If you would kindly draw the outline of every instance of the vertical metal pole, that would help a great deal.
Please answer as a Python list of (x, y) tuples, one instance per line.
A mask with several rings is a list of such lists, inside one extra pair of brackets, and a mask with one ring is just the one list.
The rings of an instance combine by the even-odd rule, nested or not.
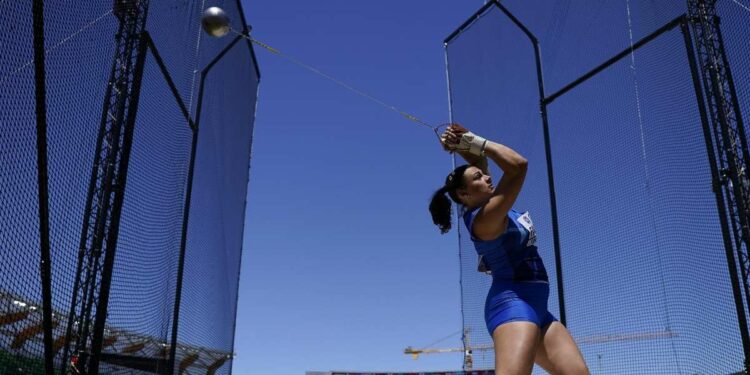
[[(175, 366), (179, 316), (181, 301), (181, 293), (183, 281), (184, 265), (186, 249), (187, 233), (193, 184), (193, 180), (199, 132), (197, 125), (193, 130), (193, 134), (191, 150), (191, 155), (189, 168), (186, 194), (185, 198), (180, 250), (178, 264), (176, 287), (172, 324), (171, 340), (168, 364), (165, 373), (170, 375), (174, 373)], [(201, 101), (204, 83), (204, 76), (202, 75), (200, 88), (200, 92), (197, 105), (198, 107), (198, 113), (196, 119), (196, 125), (199, 121)]]
[(535, 35), (518, 19), (506, 8), (496, 0), (492, 1), (519, 29), (527, 35), (533, 46), (535, 54), (535, 59), (539, 93), (540, 97), (540, 111), (542, 119), (545, 142), (545, 150), (550, 194), (551, 216), (553, 227), (553, 239), (556, 264), (560, 317), (560, 321), (563, 325), (567, 325), (567, 319), (564, 300), (564, 289), (562, 273), (561, 256), (556, 202), (556, 198), (549, 132), (547, 110), (547, 105), (550, 101), (546, 98), (545, 93), (540, 49), (539, 42)]
[[(92, 261), (92, 254), (87, 251), (86, 245), (90, 234), (89, 232), (90, 226), (84, 224), (81, 232), (75, 280), (74, 282), (72, 299), (66, 331), (66, 343), (63, 348), (62, 363), (60, 372), (64, 374), (67, 370), (68, 366), (68, 358), (70, 350), (70, 343), (73, 339), (73, 328), (76, 323), (76, 318), (78, 317), (76, 308), (79, 302), (86, 304), (87, 298), (87, 293), (82, 293), (80, 302), (78, 299), (79, 293), (75, 292), (79, 290), (83, 281), (83, 290), (88, 290), (88, 280), (82, 280), (82, 272), (88, 274), (88, 268)], [(84, 215), (84, 219), (92, 216), (94, 197), (96, 193), (96, 183), (98, 175), (97, 171), (101, 164), (102, 156), (101, 152), (96, 152), (90, 178)], [(102, 126), (99, 130), (97, 137), (97, 142), (95, 150), (101, 150), (106, 128)], [(101, 123), (105, 122), (107, 114), (107, 102), (106, 101), (102, 112)], [(110, 98), (113, 89), (113, 85), (109, 84), (106, 89), (105, 98)], [(115, 77), (115, 69), (110, 71), (108, 82), (113, 82)], [(124, 29), (124, 24), (120, 23), (117, 34), (120, 35)], [(81, 306), (81, 311), (85, 310), (85, 306)], [(83, 324), (80, 319), (77, 324)], [(80, 341), (76, 338), (76, 344)], [(86, 313), (81, 313), (82, 317)]]
[[(113, 13), (121, 21), (115, 37), (116, 47), (103, 107), (95, 159), (83, 225), (73, 298), (66, 336), (66, 348), (63, 354), (62, 373), (96, 374), (107, 312), (107, 308), (114, 256), (111, 252), (115, 251), (126, 178), (127, 168), (136, 113), (146, 47), (142, 42), (148, 8), (149, 0), (114, 0)], [(67, 363), (70, 341), (76, 341), (71, 362)]]
[(194, 167), (197, 149), (198, 137), (200, 125), (205, 84), (206, 77), (215, 64), (224, 57), (228, 51), (232, 49), (244, 37), (239, 35), (220, 52), (213, 59), (201, 72), (201, 77), (196, 108), (195, 125), (193, 129), (193, 138), (190, 163), (184, 208), (180, 252), (178, 264), (178, 268), (173, 315), (170, 352), (170, 356), (166, 371), (171, 375), (174, 371), (177, 340), (179, 324), (179, 319), (184, 269), (184, 265), (187, 241), (187, 233), (189, 221), (189, 215), (193, 183)]
[(116, 183), (111, 219), (110, 228), (107, 239), (107, 247), (101, 279), (101, 283), (91, 346), (91, 356), (88, 370), (90, 374), (98, 374), (98, 368), (108, 308), (112, 274), (119, 230), (119, 225), (124, 197), (130, 153), (132, 144), (133, 134), (140, 96), (140, 90), (144, 67), (147, 46), (145, 32), (141, 32), (139, 38), (136, 62), (133, 78), (132, 97), (128, 110), (124, 132), (121, 166)]
[[(462, 327), (466, 327), (465, 309), (463, 308), (464, 300), (463, 275), (463, 269), (461, 266), (462, 253), (461, 240), (461, 233), (457, 230), (457, 236), (458, 256), (459, 286), (461, 306), (461, 317)], [(453, 110), (453, 97), (451, 89), (450, 62), (448, 54), (448, 43), (444, 41), (444, 56), (446, 68), (446, 76), (448, 99), (449, 122), (454, 123)], [(468, 328), (464, 328), (461, 340), (464, 348), (464, 357), (463, 370), (471, 370), (473, 366), (473, 359), (471, 358), (469, 341)], [(457, 203), (454, 205), (454, 214), (456, 222), (460, 222), (460, 217)], [(456, 169), (456, 155), (451, 155), (452, 169)]]
[(715, 194), (724, 243), (725, 250), (732, 287), (740, 332), (745, 357), (744, 362), (746, 373), (750, 373), (750, 367), (748, 361), (750, 350), (750, 338), (748, 334), (748, 327), (743, 304), (739, 278), (728, 226), (724, 195), (721, 188), (722, 180), (718, 170), (714, 147), (709, 127), (708, 118), (705, 107), (705, 100), (696, 63), (696, 58), (687, 22), (683, 21), (680, 25), (683, 35), (693, 82), (704, 134), (712, 178), (712, 186)]
[(547, 168), (550, 199), (552, 225), (556, 272), (560, 321), (563, 325), (567, 327), (567, 318), (565, 306), (563, 274), (559, 235), (559, 230), (557, 208), (553, 168), (549, 130), (547, 108), (544, 85), (543, 76), (540, 47), (537, 38), (532, 39), (534, 48), (540, 99), (540, 110), (544, 132), (545, 150)]
[(49, 230), (48, 179), (47, 129), (46, 110), (46, 82), (44, 32), (44, 0), (34, 0), (32, 7), (34, 36), (33, 34), (35, 78), (37, 137), (38, 197), (40, 248), (40, 266), (43, 306), (43, 331), (45, 366), (46, 374), (52, 374), (54, 356), (52, 330), (51, 264)]
[(722, 60), (726, 75), (728, 87), (732, 95), (731, 101), (736, 122), (744, 158), (743, 162), (745, 170), (744, 177), (750, 172), (750, 152), (748, 152), (748, 147), (743, 118), (741, 112), (741, 108), (739, 104), (733, 77), (728, 59), (725, 51), (723, 37), (721, 31), (719, 17), (714, 18), (715, 29), (721, 53)]
[[(720, 26), (720, 21), (719, 17), (714, 17), (714, 30), (716, 33), (720, 53), (727, 81), (727, 85), (731, 95), (731, 103), (737, 130), (740, 140), (740, 146), (742, 150), (743, 160), (737, 160), (741, 165), (736, 165), (736, 182), (739, 190), (743, 193), (742, 197), (744, 200), (750, 181), (747, 176), (750, 171), (750, 152), (748, 152), (747, 138), (745, 133), (744, 124), (731, 70), (727, 57)], [(747, 218), (739, 224), (743, 227), (738, 231), (736, 227), (736, 221), (732, 214), (733, 233), (742, 233), (744, 236), (736, 236), (736, 245), (740, 266), (741, 273), (747, 306), (750, 306), (750, 285), (748, 285), (748, 262), (741, 249), (743, 242), (748, 249), (750, 246), (747, 241), (750, 236), (748, 236)], [(740, 212), (739, 215), (745, 216), (745, 212)]]

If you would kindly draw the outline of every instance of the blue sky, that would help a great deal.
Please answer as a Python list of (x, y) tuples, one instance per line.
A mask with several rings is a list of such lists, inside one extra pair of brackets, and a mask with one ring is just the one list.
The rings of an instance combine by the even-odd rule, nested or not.
[[(461, 355), (436, 354), (414, 361), (400, 353), (406, 345), (422, 346), (461, 329), (459, 266), (456, 231), (441, 237), (431, 223), (426, 209), (429, 197), (452, 165), (430, 131), (267, 52), (257, 50), (262, 73), (250, 178), (235, 349), (235, 372), (289, 374), (313, 370), (429, 370), (461, 368)], [(698, 114), (680, 32), (672, 31), (554, 102), (549, 106), (569, 327), (575, 338), (677, 331), (676, 338), (581, 345), (592, 370), (616, 373), (716, 373), (737, 370), (737, 331)], [(244, 1), (245, 12), (257, 38), (435, 125), (449, 120), (443, 39), (484, 2), (280, 2)], [(532, 211), (539, 231), (541, 253), (549, 270), (554, 268), (545, 166), (532, 55), (508, 21), (495, 12), (481, 19), (452, 43), (449, 52), (454, 120), (518, 150), (530, 159), (530, 172), (515, 209)], [(506, 1), (507, 5), (540, 39), (548, 95), (686, 10), (683, 3), (627, 1), (591, 4)], [(481, 308), (488, 277), (468, 272), (467, 319), (479, 344), (490, 340), (481, 330)], [(723, 4), (728, 43), (747, 43), (737, 31), (747, 15), (736, 2)], [(554, 283), (549, 308), (558, 315), (557, 297)], [(460, 347), (458, 336), (437, 346)], [(471, 247), (465, 265), (472, 266)], [(491, 357), (479, 362), (491, 366)]]
[[(263, 50), (256, 48), (262, 77), (254, 136), (236, 334), (234, 372), (240, 374), (300, 374), (307, 370), (419, 370), (460, 369), (462, 354), (423, 355), (416, 362), (401, 352), (407, 345), (420, 347), (461, 329), (459, 274), (456, 231), (441, 237), (426, 211), (429, 198), (451, 167), (450, 157), (440, 149), (431, 130), (401, 118), (394, 113)], [(481, 5), (482, 1), (281, 2), (265, 1), (242, 1), (254, 37), (433, 124), (449, 121), (443, 39)], [(458, 335), (438, 346), (461, 347)]]

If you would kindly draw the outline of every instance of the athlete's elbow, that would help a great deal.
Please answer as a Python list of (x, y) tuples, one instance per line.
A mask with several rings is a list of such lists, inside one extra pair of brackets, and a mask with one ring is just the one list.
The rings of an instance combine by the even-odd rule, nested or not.
[(516, 171), (521, 172), (526, 172), (528, 168), (528, 160), (525, 158), (519, 155), (515, 161), (514, 164)]

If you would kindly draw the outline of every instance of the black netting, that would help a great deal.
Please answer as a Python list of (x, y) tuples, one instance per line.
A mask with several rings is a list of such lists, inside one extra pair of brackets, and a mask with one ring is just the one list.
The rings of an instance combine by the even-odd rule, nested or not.
[(102, 114), (102, 104), (106, 89), (115, 46), (113, 36), (117, 29), (118, 21), (107, 3), (89, 7), (66, 4), (47, 4), (45, 8), (45, 35), (48, 52), (46, 56), (47, 92), (47, 117), (48, 125), (50, 237), (52, 260), (52, 295), (56, 326), (53, 337), (56, 351), (56, 369), (59, 367), (68, 320), (77, 262), (89, 183), (96, 147), (96, 141)]
[[(548, 107), (568, 325), (593, 373), (723, 374), (738, 371), (744, 367), (740, 333), (701, 121), (682, 33), (678, 26), (556, 99)], [(493, 5), (446, 44), (453, 120), (515, 149), (530, 160), (529, 174), (514, 209), (531, 211), (541, 242), (539, 248), (551, 277), (550, 311), (559, 317), (547, 174), (533, 50), (530, 40)], [(507, 2), (503, 3), (539, 38), (547, 96), (687, 11), (687, 2), (624, 1), (618, 2)], [(492, 368), (495, 361), (484, 323), (483, 305), (490, 278), (476, 271), (476, 254), (462, 225), (460, 235), (463, 324), (470, 334), (464, 343), (474, 349), (474, 368)], [(742, 2), (729, 1), (717, 3), (728, 58), (733, 71), (741, 110), (746, 113), (748, 94), (747, 21), (750, 14)]]
[[(41, 288), (38, 271), (40, 255), (36, 145), (36, 131), (34, 91), (34, 74), (32, 40), (33, 34), (31, 18), (31, 8), (18, 3), (10, 3), (0, 13), (0, 23), (17, 25), (12, 38), (3, 38), (1, 46), (5, 52), (0, 55), (0, 123), (0, 199), (2, 206), (0, 214), (0, 284), (5, 289), (0, 296), (0, 329), (4, 333), (0, 337), (0, 372), (5, 373), (20, 367), (43, 370), (41, 362), (26, 358), (42, 358), (43, 351), (39, 344), (12, 350), (16, 346), (15, 335), (28, 326), (27, 318), (37, 324), (42, 320), (39, 307), (41, 300)], [(16, 24), (15, 20), (20, 17), (28, 21)], [(35, 301), (37, 305), (27, 306), (25, 301)]]
[[(231, 34), (221, 39), (210, 38), (200, 30), (201, 2), (151, 2), (146, 28), (154, 47), (147, 50), (140, 89), (131, 93), (140, 99), (132, 141), (102, 351), (111, 356), (100, 364), (101, 373), (142, 373), (132, 368), (133, 358), (165, 363), (169, 359), (183, 222), (194, 134), (199, 134), (187, 251), (175, 370), (184, 367), (188, 373), (230, 373), (249, 160), (258, 78), (254, 57), (248, 41), (239, 41), (208, 75), (202, 108), (202, 132), (194, 133), (188, 118), (196, 116), (201, 70), (236, 38)], [(90, 183), (119, 23), (110, 1), (99, 4), (51, 2), (45, 5), (45, 28), (49, 195), (49, 233), (52, 261), (53, 334), (56, 370), (60, 368), (75, 279)], [(0, 212), (0, 373), (43, 373), (39, 222), (32, 5), (20, 2), (4, 4), (0, 19), (13, 30), (0, 38), (0, 149), (0, 198), (4, 207)], [(225, 8), (236, 30), (242, 30), (243, 16), (238, 0), (209, 4)], [(132, 365), (113, 365), (112, 355), (123, 356)], [(176, 92), (171, 91), (168, 81), (173, 81)], [(165, 66), (158, 65), (157, 52)]]
[[(705, 143), (682, 36), (679, 31), (672, 31), (636, 52), (633, 59), (622, 60), (549, 106), (558, 202), (559, 222), (569, 328), (573, 335), (583, 341), (580, 346), (592, 370), (643, 373), (729, 373), (742, 368), (742, 350), (711, 178)], [(598, 342), (585, 339), (618, 334), (629, 339)]]
[(198, 23), (202, 13), (207, 7), (220, 7), (227, 13), (232, 29), (239, 31), (243, 30), (243, 17), (236, 0), (225, 0), (209, 1), (202, 0), (192, 2), (152, 1), (150, 5), (147, 28), (162, 57), (179, 92), (186, 104), (194, 114), (200, 79), (200, 70), (206, 66), (220, 51), (230, 43), (236, 35), (231, 33), (220, 39), (214, 38), (203, 32)]
[[(544, 79), (548, 95), (559, 89), (622, 50), (629, 45), (631, 33), (633, 40), (638, 40), (687, 11), (687, 1), (663, 1), (629, 0), (593, 2), (563, 0), (552, 3), (542, 0), (523, 1), (512, 0), (502, 2), (540, 41), (544, 71)], [(630, 29), (628, 19), (628, 11), (630, 11)]]
[[(49, 194), (49, 236), (52, 260), (53, 318), (53, 339), (63, 336), (69, 306), (86, 195), (104, 90), (106, 86), (113, 42), (103, 39), (97, 45), (89, 42), (100, 35), (112, 35), (117, 25), (108, 5), (88, 5), (85, 10), (65, 4), (47, 4), (44, 18), (58, 20), (46, 27), (45, 40), (46, 55)], [(0, 43), (3, 48), (0, 84), (0, 130), (2, 160), (2, 196), (3, 208), (0, 220), (2, 272), (0, 278), (2, 336), (0, 373), (23, 371), (36, 374), (42, 371), (43, 348), (42, 344), (41, 285), (39, 270), (39, 236), (36, 131), (34, 67), (32, 37), (31, 5), (27, 3), (7, 4), (2, 13), (3, 23), (12, 26), (14, 31), (5, 35)], [(12, 356), (16, 361), (6, 362)]]
[[(141, 99), (130, 159), (126, 195), (121, 219), (116, 264), (113, 273), (108, 315), (108, 324), (112, 330), (107, 337), (118, 338), (111, 346), (106, 348), (108, 352), (119, 352), (143, 343), (148, 344), (133, 354), (157, 358), (162, 348), (161, 344), (169, 342), (174, 306), (176, 273), (180, 247), (182, 223), (192, 140), (192, 132), (153, 57), (149, 56), (146, 62), (140, 95)], [(138, 336), (130, 337), (135, 332)]]
[[(228, 355), (232, 354), (235, 316), (243, 233), (247, 181), (257, 84), (257, 77), (252, 65), (247, 63), (250, 51), (246, 43), (240, 41), (213, 68), (206, 77), (203, 98), (204, 111), (201, 116), (193, 195), (185, 267), (185, 280), (181, 310), (180, 341), (195, 343), (200, 346), (214, 348)], [(222, 360), (221, 354), (202, 358), (202, 362), (209, 366)], [(229, 373), (229, 366), (225, 366), (220, 373)]]

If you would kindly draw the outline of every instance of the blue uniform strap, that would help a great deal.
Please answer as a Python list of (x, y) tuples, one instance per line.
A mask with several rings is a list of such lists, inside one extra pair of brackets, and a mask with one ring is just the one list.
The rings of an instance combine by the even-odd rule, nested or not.
[(463, 219), (466, 227), (469, 233), (471, 240), (476, 241), (480, 241), (479, 239), (473, 236), (473, 226), (474, 220), (480, 208), (478, 207), (471, 210), (467, 210), (463, 215)]
[[(463, 217), (464, 222), (469, 233), (470, 237), (473, 242), (480, 242), (481, 240), (473, 236), (473, 223), (476, 216), (478, 214), (479, 208), (474, 209), (469, 211), (464, 212)], [(480, 254), (478, 257), (478, 262), (477, 271), (489, 274), (491, 274), (491, 272), (484, 259), (483, 260), (483, 255)]]

